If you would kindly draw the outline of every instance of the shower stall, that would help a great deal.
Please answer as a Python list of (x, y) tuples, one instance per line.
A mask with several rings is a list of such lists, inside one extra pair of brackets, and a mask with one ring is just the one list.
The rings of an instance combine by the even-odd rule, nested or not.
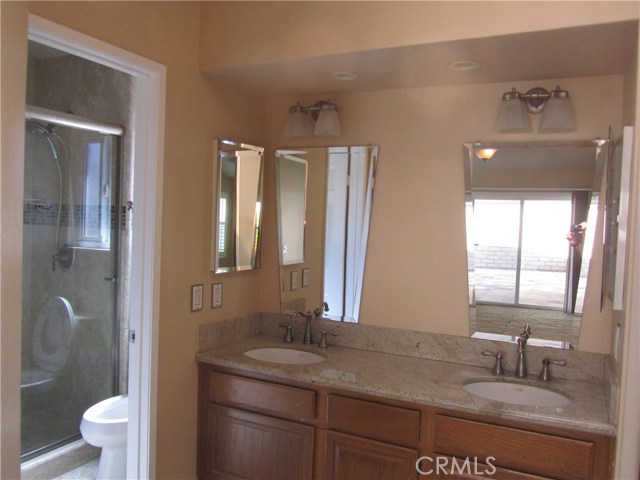
[(69, 114), (36, 107), (27, 107), (25, 140), (24, 217), (23, 258), (22, 361), (21, 397), (22, 407), (22, 459), (27, 460), (79, 438), (79, 427), (84, 411), (97, 402), (123, 392), (118, 366), (121, 355), (123, 330), (118, 321), (118, 297), (121, 212), (119, 208), (119, 180), (122, 128)]

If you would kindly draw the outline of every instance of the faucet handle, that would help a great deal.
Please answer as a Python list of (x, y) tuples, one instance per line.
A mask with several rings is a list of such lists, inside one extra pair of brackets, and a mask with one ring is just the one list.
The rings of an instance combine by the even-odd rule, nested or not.
[(286, 328), (286, 332), (283, 341), (286, 343), (291, 343), (293, 342), (293, 338), (292, 334), (293, 324), (288, 324), (282, 323), (278, 325), (281, 327)]
[(548, 358), (544, 358), (542, 361), (543, 367), (539, 376), (540, 380), (547, 381), (551, 381), (551, 377), (550, 372), (549, 365), (552, 364), (560, 366), (566, 366), (567, 362), (564, 360), (552, 360)]
[(530, 323), (525, 323), (523, 330), (520, 335), (528, 339), (531, 335), (531, 330)]
[(328, 343), (326, 337), (327, 335), (336, 336), (337, 336), (337, 334), (332, 332), (329, 332), (324, 330), (320, 330), (321, 338), (321, 339), (319, 343), (319, 348), (326, 348), (328, 347)]
[(491, 370), (494, 375), (504, 375), (504, 369), (502, 364), (503, 352), (493, 352), (488, 350), (484, 350), (481, 354), (483, 356), (492, 356), (496, 358), (495, 363)]

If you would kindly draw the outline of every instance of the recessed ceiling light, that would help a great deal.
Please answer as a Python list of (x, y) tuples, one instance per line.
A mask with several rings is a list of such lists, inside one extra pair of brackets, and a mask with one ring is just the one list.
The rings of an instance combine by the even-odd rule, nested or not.
[(454, 69), (452, 70), (467, 71), (474, 70), (480, 67), (480, 65), (478, 62), (471, 60), (458, 60), (460, 61), (455, 61), (449, 64), (449, 68)]
[(332, 75), (333, 78), (338, 80), (345, 81), (350, 81), (358, 79), (360, 77), (356, 74), (351, 72), (342, 71), (344, 72), (334, 72)]

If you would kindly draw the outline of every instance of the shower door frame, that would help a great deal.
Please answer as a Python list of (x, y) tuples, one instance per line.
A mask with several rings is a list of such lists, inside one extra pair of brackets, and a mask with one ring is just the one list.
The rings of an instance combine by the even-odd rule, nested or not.
[(136, 213), (133, 217), (131, 280), (130, 329), (136, 332), (134, 341), (129, 348), (129, 417), (127, 445), (127, 478), (155, 478), (155, 447), (158, 333), (159, 316), (160, 254), (163, 159), (163, 148), (166, 76), (165, 66), (29, 13), (28, 39), (131, 75), (134, 81), (133, 109), (135, 122), (132, 129), (135, 137), (133, 158), (134, 180), (133, 199)]

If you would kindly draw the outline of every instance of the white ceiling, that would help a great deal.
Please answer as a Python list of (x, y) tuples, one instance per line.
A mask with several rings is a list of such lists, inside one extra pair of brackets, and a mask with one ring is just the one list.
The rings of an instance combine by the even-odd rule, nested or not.
[[(213, 78), (267, 96), (302, 95), (381, 90), (429, 86), (503, 82), (623, 74), (637, 53), (638, 21), (629, 21), (590, 26), (450, 42), (366, 51), (327, 56), (223, 68), (208, 72)], [(472, 71), (458, 71), (450, 69), (447, 65), (456, 60), (474, 60), (480, 63), (480, 68)], [(340, 71), (354, 72), (360, 76), (356, 81), (342, 81), (332, 78), (331, 74)]]

